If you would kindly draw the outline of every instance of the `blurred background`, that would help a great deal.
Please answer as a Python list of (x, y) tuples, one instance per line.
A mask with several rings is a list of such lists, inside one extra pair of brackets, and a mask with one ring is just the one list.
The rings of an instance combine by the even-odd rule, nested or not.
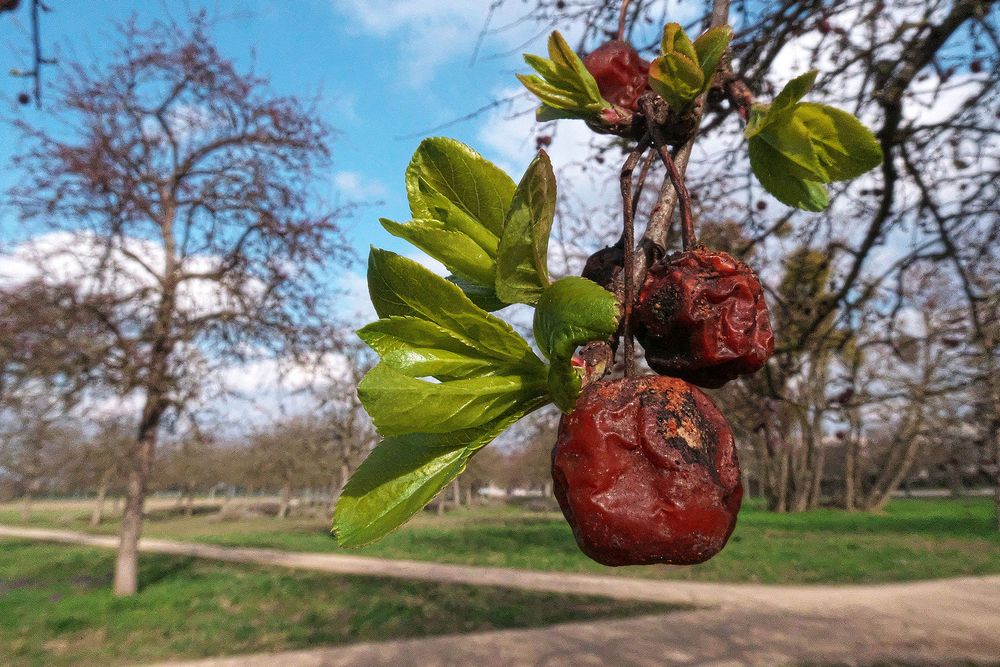
[[(382, 230), (377, 218), (410, 219), (402, 175), (421, 138), (446, 134), (472, 146), (517, 179), (539, 147), (550, 152), (560, 190), (549, 264), (560, 275), (579, 273), (587, 256), (619, 238), (618, 172), (627, 147), (574, 121), (534, 122), (535, 100), (516, 81), (524, 53), (544, 53), (547, 34), (558, 28), (581, 54), (615, 36), (620, 3), (602, 0), (385, 1), (377, 0), (90, 2), (0, 0), (0, 116), (0, 525), (126, 537), (115, 552), (9, 536), (0, 541), (0, 657), (20, 665), (181, 659), (676, 612), (662, 602), (304, 572), (134, 551), (139, 535), (205, 544), (338, 554), (327, 530), (338, 492), (378, 439), (354, 392), (374, 357), (352, 332), (374, 318), (364, 278), (368, 245), (399, 251), (444, 274), (443, 267)], [(696, 567), (605, 568), (580, 555), (552, 497), (549, 460), (559, 414), (548, 408), (524, 420), (475, 457), (467, 470), (411, 524), (360, 554), (385, 558), (674, 580), (777, 584), (872, 584), (1000, 573), (1000, 103), (1000, 10), (995, 2), (916, 0), (731, 2), (734, 71), (763, 101), (810, 67), (821, 71), (811, 98), (851, 111), (876, 132), (887, 159), (881, 168), (831, 189), (831, 207), (820, 215), (788, 209), (765, 193), (750, 173), (740, 119), (724, 100), (711, 97), (687, 173), (702, 241), (739, 256), (762, 274), (778, 348), (765, 370), (712, 393), (735, 430), (748, 498), (731, 542), (719, 557)], [(698, 35), (714, 3), (632, 0), (626, 37), (650, 59), (669, 20)], [(652, 164), (637, 220), (643, 224), (655, 205), (663, 168)], [(514, 307), (500, 313), (530, 338), (530, 315)]]

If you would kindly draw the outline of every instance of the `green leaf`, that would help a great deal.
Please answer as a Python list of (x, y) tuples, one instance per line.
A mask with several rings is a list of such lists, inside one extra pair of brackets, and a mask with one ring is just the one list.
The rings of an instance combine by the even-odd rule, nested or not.
[(749, 153), (751, 168), (762, 186), (780, 201), (790, 206), (804, 210), (818, 212), (826, 209), (829, 203), (826, 189), (821, 183), (796, 177), (788, 173), (796, 167), (760, 137), (754, 137), (749, 142)]
[(542, 364), (528, 344), (507, 323), (476, 306), (457, 286), (414, 261), (386, 250), (371, 248), (368, 267), (368, 286), (372, 302), (378, 316), (384, 318), (395, 316), (416, 317), (437, 324), (467, 345), (492, 358), (503, 361), (513, 367), (536, 368)]
[(459, 231), (446, 229), (444, 223), (438, 220), (416, 220), (406, 223), (400, 223), (384, 218), (380, 218), (380, 223), (391, 234), (408, 241), (442, 263), (447, 268), (457, 275), (477, 284), (490, 285), (495, 282), (496, 270), (495, 258), (488, 254), (468, 236)]
[(390, 317), (379, 320), (364, 327), (357, 332), (359, 337), (380, 355), (383, 363), (411, 377), (433, 376), (441, 380), (458, 379), (495, 374), (503, 370), (503, 365), (460, 340), (447, 330), (431, 322), (415, 317)]
[(534, 304), (549, 283), (547, 264), (548, 240), (555, 213), (556, 199), (556, 182), (549, 156), (543, 151), (539, 151), (521, 179), (506, 217), (498, 251), (496, 278), (496, 294), (504, 302)]
[(749, 121), (744, 131), (744, 136), (749, 139), (755, 136), (773, 123), (786, 121), (801, 98), (811, 90), (819, 71), (811, 70), (787, 83), (770, 105), (757, 104), (753, 105)]
[(413, 218), (420, 220), (432, 219), (442, 221), (447, 229), (463, 233), (474, 241), (491, 257), (495, 256), (505, 214), (509, 207), (515, 188), (514, 182), (508, 175), (465, 144), (443, 137), (422, 140), (406, 171), (406, 186)]
[(519, 419), (544, 403), (534, 403), (523, 406), (515, 412), (476, 428), (436, 435), (414, 434), (383, 440), (370, 454), (353, 475), (339, 497), (333, 521), (333, 531), (341, 547), (358, 547), (380, 539), (407, 521), (462, 472), (473, 455)]
[(492, 284), (488, 286), (468, 281), (453, 275), (449, 275), (446, 279), (459, 287), (472, 302), (481, 309), (488, 311), (495, 311), (504, 308), (510, 304), (504, 302), (497, 298), (494, 288)]
[(675, 109), (681, 109), (685, 107), (699, 95), (705, 83), (704, 75), (696, 62), (689, 57), (677, 51), (671, 51), (654, 60), (651, 64), (649, 72), (649, 82), (654, 91), (664, 99)]
[(665, 25), (663, 36), (661, 42), (661, 51), (663, 55), (673, 52), (679, 53), (693, 62), (697, 64), (699, 59), (695, 46), (691, 41), (680, 24), (673, 22)]
[(711, 28), (698, 37), (694, 43), (694, 48), (697, 54), (697, 61), (702, 71), (706, 85), (709, 84), (721, 59), (733, 36), (732, 28), (727, 25), (722, 25)]
[(443, 433), (480, 426), (506, 414), (518, 406), (545, 397), (547, 390), (541, 375), (487, 376), (441, 382), (426, 381), (414, 378), (393, 368), (386, 363), (380, 363), (369, 372), (358, 386), (358, 396), (380, 434), (387, 437), (416, 433)]
[(549, 389), (556, 404), (564, 411), (571, 411), (580, 390), (580, 377), (570, 362), (577, 347), (591, 341), (608, 339), (617, 330), (620, 313), (619, 306), (614, 296), (596, 283), (581, 277), (570, 276), (560, 279), (545, 289), (537, 304), (534, 319), (534, 332), (536, 341), (543, 353), (551, 362), (548, 376)]
[(799, 178), (821, 182), (829, 182), (827, 171), (818, 158), (809, 130), (792, 111), (782, 120), (768, 125), (756, 138), (762, 139), (794, 165), (788, 173)]
[(828, 179), (835, 181), (853, 179), (881, 164), (883, 156), (880, 144), (874, 134), (852, 114), (827, 105), (814, 103), (800, 103), (795, 109), (794, 116), (808, 131), (819, 161), (828, 175)]
[(571, 49), (559, 32), (555, 31), (550, 36), (548, 43), (549, 59), (529, 54), (524, 55), (525, 62), (541, 76), (527, 75), (516, 75), (522, 84), (542, 101), (542, 105), (537, 114), (539, 120), (551, 120), (559, 118), (577, 118), (587, 120), (595, 120), (601, 111), (612, 106), (601, 95), (595, 79), (587, 70), (579, 56)]
[(770, 114), (778, 114), (790, 108), (800, 101), (813, 87), (818, 74), (818, 70), (811, 70), (788, 82), (774, 99), (770, 107)]

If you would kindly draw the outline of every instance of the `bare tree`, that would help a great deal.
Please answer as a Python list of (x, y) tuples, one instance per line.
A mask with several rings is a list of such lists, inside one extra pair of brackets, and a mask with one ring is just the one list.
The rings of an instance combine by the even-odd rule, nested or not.
[[(728, 72), (718, 77), (708, 97), (702, 131), (706, 159), (691, 157), (687, 183), (706, 217), (735, 218), (745, 242), (735, 250), (765, 272), (774, 311), (783, 311), (779, 268), (801, 247), (827, 258), (824, 291), (796, 316), (793, 331), (784, 320), (775, 332), (783, 339), (766, 375), (721, 394), (730, 411), (745, 405), (756, 415), (757, 430), (740, 425), (744, 452), (775, 508), (795, 509), (819, 503), (830, 436), (840, 432), (854, 470), (845, 479), (847, 506), (878, 506), (896, 479), (913, 465), (909, 447), (926, 442), (928, 424), (936, 424), (943, 401), (958, 407), (974, 393), (997, 479), (998, 528), (1000, 524), (1000, 347), (997, 309), (1000, 165), (991, 156), (1000, 151), (1000, 114), (996, 113), (1000, 75), (1000, 10), (992, 0), (854, 0), (832, 3), (819, 0), (784, 0), (768, 3), (733, 0), (728, 21), (736, 30)], [(813, 96), (855, 112), (875, 129), (885, 157), (881, 170), (851, 185), (833, 188), (829, 210), (818, 216), (773, 207), (749, 172), (738, 113), (754, 95), (765, 102), (793, 75), (814, 67), (821, 71)], [(916, 342), (914, 360), (888, 368), (871, 363), (895, 354), (886, 335), (898, 310), (919, 301), (919, 275), (933, 272), (962, 300), (966, 325), (957, 337), (975, 373), (949, 367), (954, 355), (941, 351), (941, 335)], [(574, 25), (578, 51), (587, 52), (616, 34), (620, 2), (535, 0), (523, 9), (524, 19), (563, 29)], [(633, 0), (628, 7), (624, 35), (649, 57), (659, 49), (658, 26), (671, 19), (670, 4), (661, 0)], [(614, 240), (616, 215), (604, 216), (561, 202), (559, 224), (573, 247), (563, 255), (579, 257), (596, 248), (579, 248), (580, 239)], [(880, 414), (900, 418), (897, 428), (924, 434), (916, 439), (890, 438), (877, 447), (872, 440)], [(578, 162), (594, 166), (607, 151), (618, 153), (621, 143), (598, 139)], [(639, 212), (651, 206), (670, 212), (673, 194), (665, 189), (651, 201), (648, 187)], [(921, 359), (930, 362), (940, 355), (950, 363), (927, 376), (930, 387), (919, 386)], [(895, 392), (876, 386), (875, 370), (884, 373)], [(546, 144), (559, 134), (549, 124), (539, 128)], [(661, 182), (663, 175), (654, 162), (645, 182)], [(677, 163), (683, 171), (689, 155), (680, 147)], [(887, 455), (878, 463), (869, 445)], [(688, 26), (705, 25), (706, 16), (698, 16)], [(706, 15), (721, 5), (705, 2)], [(861, 378), (866, 387), (850, 385), (851, 378)]]
[(80, 292), (111, 295), (86, 307), (112, 342), (101, 362), (105, 380), (121, 395), (138, 401), (137, 428), (129, 455), (126, 499), (114, 583), (115, 594), (128, 595), (137, 591), (137, 546), (158, 435), (165, 422), (182, 419), (191, 400), (219, 384), (213, 370), (262, 358), (299, 362), (320, 358), (338, 339), (329, 325), (325, 268), (348, 258), (336, 224), (341, 211), (322, 210), (315, 205), (314, 177), (329, 159), (330, 131), (311, 107), (294, 98), (270, 94), (265, 78), (241, 71), (215, 49), (205, 17), (198, 16), (187, 25), (157, 23), (143, 29), (132, 21), (121, 26), (114, 61), (103, 67), (68, 66), (54, 103), (65, 128), (58, 132), (19, 123), (29, 148), (15, 160), (25, 180), (9, 193), (24, 222), (52, 224), (56, 231), (33, 245), (40, 273), (52, 275), (56, 266), (76, 268)]

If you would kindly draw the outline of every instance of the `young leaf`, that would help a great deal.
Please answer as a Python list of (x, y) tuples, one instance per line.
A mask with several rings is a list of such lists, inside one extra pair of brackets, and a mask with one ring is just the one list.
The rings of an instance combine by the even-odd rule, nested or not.
[(829, 182), (827, 171), (818, 158), (809, 129), (797, 117), (793, 110), (781, 121), (770, 124), (753, 139), (762, 139), (784, 157), (790, 165), (788, 173), (798, 178), (820, 182)]
[(498, 251), (496, 275), (496, 294), (502, 300), (508, 303), (534, 304), (549, 283), (547, 264), (548, 240), (555, 212), (556, 198), (556, 183), (550, 160), (544, 151), (540, 151), (521, 179), (506, 217)]
[(477, 307), (490, 312), (499, 310), (511, 304), (501, 301), (496, 295), (493, 284), (485, 285), (469, 281), (454, 275), (449, 275), (446, 279), (460, 288), (465, 294)]
[(677, 52), (697, 64), (699, 61), (695, 46), (688, 37), (680, 24), (673, 22), (665, 25), (663, 36), (661, 42), (661, 50), (662, 54), (667, 54), (673, 52)]
[(390, 317), (379, 320), (364, 327), (357, 332), (359, 337), (380, 355), (383, 363), (411, 377), (433, 376), (441, 380), (458, 379), (495, 374), (504, 367), (496, 360), (482, 354), (453, 335), (447, 330), (431, 322), (415, 317)]
[(770, 113), (777, 114), (791, 107), (800, 101), (813, 87), (818, 74), (818, 70), (813, 69), (793, 79), (787, 83), (775, 98), (770, 107)]
[(836, 181), (853, 179), (881, 164), (883, 156), (880, 144), (874, 134), (852, 114), (827, 105), (812, 103), (800, 103), (794, 113), (795, 118), (800, 121), (809, 133), (819, 160), (823, 165), (830, 179)]
[(441, 490), (461, 473), (472, 456), (520, 418), (541, 406), (545, 402), (536, 402), (519, 407), (517, 411), (479, 427), (438, 435), (414, 434), (382, 440), (355, 472), (339, 497), (333, 521), (333, 531), (341, 547), (358, 547), (380, 539), (401, 525), (419, 511)]
[(786, 120), (797, 103), (813, 86), (818, 73), (818, 70), (810, 70), (787, 83), (770, 105), (755, 104), (752, 109), (750, 119), (744, 131), (744, 136), (749, 139), (755, 136), (773, 123), (780, 122)]
[(555, 31), (550, 36), (548, 43), (549, 59), (527, 54), (524, 61), (542, 76), (526, 75), (516, 75), (524, 86), (541, 100), (542, 104), (537, 114), (539, 119), (576, 118), (592, 120), (599, 116), (601, 111), (612, 107), (601, 95), (595, 79), (587, 70), (579, 56), (571, 49), (559, 32)]
[(755, 137), (749, 140), (749, 157), (752, 170), (763, 187), (780, 201), (792, 207), (815, 212), (825, 210), (829, 203), (826, 189), (822, 184), (794, 176), (789, 173), (795, 167), (761, 137)]
[(571, 410), (580, 390), (580, 378), (572, 366), (571, 359), (577, 347), (590, 341), (608, 339), (617, 329), (620, 313), (619, 306), (613, 295), (592, 281), (579, 277), (570, 276), (560, 279), (545, 289), (536, 306), (533, 326), (536, 340), (543, 353), (550, 361), (548, 384), (554, 401), (565, 413)]
[(509, 176), (467, 145), (448, 138), (436, 137), (422, 140), (406, 171), (406, 186), (413, 219), (436, 219), (446, 223), (446, 228), (463, 232), (478, 243), (488, 254), (494, 257), (504, 218), (515, 189), (515, 184)]
[(697, 61), (702, 71), (706, 85), (710, 83), (719, 62), (733, 35), (732, 27), (726, 25), (711, 28), (705, 32), (694, 41), (694, 48), (697, 54)]
[(441, 382), (431, 382), (414, 378), (390, 367), (387, 363), (380, 363), (369, 372), (358, 386), (358, 396), (380, 434), (387, 437), (416, 433), (443, 433), (480, 426), (506, 414), (519, 405), (545, 396), (547, 392), (542, 373), (506, 376), (487, 376)]
[(678, 51), (670, 51), (655, 59), (651, 64), (649, 72), (649, 83), (653, 90), (670, 104), (674, 109), (681, 109), (685, 107), (699, 95), (705, 83), (704, 76), (696, 61)]
[(408, 241), (442, 263), (449, 270), (471, 282), (482, 285), (490, 285), (495, 282), (496, 270), (495, 258), (486, 253), (473, 239), (457, 230), (446, 229), (443, 222), (436, 220), (416, 220), (405, 223), (400, 223), (384, 218), (380, 218), (380, 223), (390, 234)]
[(821, 211), (828, 207), (829, 201), (824, 183), (854, 178), (878, 165), (883, 158), (880, 145), (873, 133), (851, 114), (822, 104), (799, 102), (814, 84), (817, 72), (813, 70), (794, 79), (785, 86), (771, 105), (753, 105), (744, 135), (748, 138), (751, 167), (763, 186), (783, 203), (806, 210)]
[(371, 248), (368, 267), (368, 286), (372, 302), (377, 314), (383, 318), (395, 316), (415, 317), (429, 321), (449, 331), (454, 337), (483, 354), (506, 363), (512, 367), (537, 368), (541, 363), (529, 346), (506, 322), (486, 312), (471, 302), (459, 287), (412, 260), (388, 251)]

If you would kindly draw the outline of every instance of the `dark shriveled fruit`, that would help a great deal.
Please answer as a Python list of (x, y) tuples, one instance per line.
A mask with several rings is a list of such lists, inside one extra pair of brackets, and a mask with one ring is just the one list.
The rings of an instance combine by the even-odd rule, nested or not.
[(597, 562), (610, 566), (653, 564), (693, 564), (705, 561), (722, 550), (734, 527), (743, 492), (734, 441), (728, 423), (707, 396), (696, 387), (675, 378), (655, 376), (595, 382), (583, 389), (573, 412), (563, 417), (551, 459), (555, 495), (582, 551)]
[(603, 98), (611, 103), (634, 111), (638, 111), (638, 98), (648, 86), (648, 75), (649, 63), (640, 57), (638, 53), (632, 46), (621, 40), (611, 40), (598, 48), (583, 59), (584, 66), (594, 77)]
[(588, 257), (581, 275), (607, 289), (612, 290), (615, 274), (622, 269), (624, 261), (624, 245), (620, 239), (617, 243), (597, 251)]
[(637, 337), (644, 348), (647, 364), (658, 373), (681, 378), (700, 386), (716, 388), (741, 375), (758, 371), (773, 353), (774, 341), (761, 285), (755, 273), (746, 265), (725, 252), (697, 248), (670, 257), (652, 267), (640, 292), (633, 320)]

